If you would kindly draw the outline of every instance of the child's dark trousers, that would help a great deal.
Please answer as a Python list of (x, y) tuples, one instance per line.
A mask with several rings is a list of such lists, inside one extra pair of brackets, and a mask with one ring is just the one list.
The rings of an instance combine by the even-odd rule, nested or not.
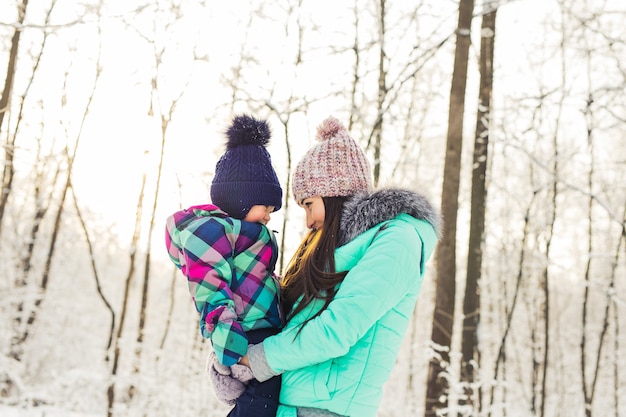
[[(260, 382), (255, 379), (250, 380), (242, 395), (237, 399), (234, 407), (230, 412), (227, 417), (275, 417), (277, 412), (281, 382), (281, 376), (276, 376), (264, 382)], [(278, 333), (280, 329), (271, 328), (269, 329), (259, 329), (246, 332), (248, 338), (249, 344), (257, 344), (262, 342), (265, 338)]]

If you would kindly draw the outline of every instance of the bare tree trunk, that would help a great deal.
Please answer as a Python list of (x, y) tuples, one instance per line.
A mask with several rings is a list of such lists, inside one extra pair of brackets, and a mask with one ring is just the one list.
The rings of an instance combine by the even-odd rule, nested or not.
[[(292, 162), (291, 149), (289, 139), (288, 126), (290, 118), (290, 114), (288, 113), (283, 117), (277, 113), (283, 127), (285, 142), (287, 173), (284, 191), (284, 208), (283, 206), (284, 213), (288, 212), (291, 199), (291, 176)], [(284, 252), (287, 227), (288, 216), (284, 214), (281, 230), (281, 240), (279, 252), (280, 252), (280, 261), (278, 270), (278, 274), (281, 276), (284, 270), (285, 258)]]
[[(165, 99), (161, 97), (160, 78), (164, 64), (163, 57), (167, 50), (167, 45), (160, 45), (160, 35), (169, 32), (174, 25), (180, 21), (181, 16), (176, 6), (173, 3), (170, 7), (157, 5), (157, 11), (153, 18), (153, 32), (148, 35), (143, 34), (139, 29), (133, 27), (138, 33), (151, 47), (154, 53), (154, 72), (151, 79), (151, 93), (150, 107), (148, 113), (160, 126), (160, 139), (158, 151), (158, 161), (155, 168), (154, 193), (151, 197), (151, 202), (146, 204), (150, 210), (147, 216), (149, 220), (146, 241), (144, 264), (141, 287), (139, 317), (136, 333), (135, 355), (132, 370), (132, 374), (136, 376), (141, 372), (141, 365), (144, 348), (144, 340), (150, 284), (152, 243), (162, 175), (168, 128), (176, 109), (177, 104), (183, 95), (189, 83), (188, 79), (176, 96), (171, 98), (168, 106), (164, 105)], [(145, 197), (145, 186), (149, 172), (154, 168), (145, 164), (144, 169), (142, 188), (138, 205), (143, 210), (143, 201)], [(128, 388), (128, 396), (132, 399), (136, 391), (136, 385), (132, 380)], [(140, 224), (143, 213), (137, 212), (137, 220)], [(151, 145), (144, 150), (146, 155), (151, 154)]]
[[(147, 245), (145, 253), (145, 259), (143, 281), (141, 292), (141, 300), (135, 350), (135, 361), (133, 367), (133, 374), (139, 374), (141, 367), (141, 360), (143, 349), (143, 341), (149, 290), (150, 274), (151, 247), (152, 235), (154, 228), (154, 214), (156, 210), (158, 198), (164, 152), (168, 119), (165, 114), (161, 113), (159, 119), (161, 123), (161, 142), (157, 172), (156, 186), (151, 207), (151, 213), (149, 214), (150, 222), (148, 228)], [(160, 101), (158, 98), (158, 68), (161, 62), (161, 56), (164, 51), (161, 51), (156, 59), (157, 73), (153, 78), (152, 83), (152, 99), (151, 103), (150, 114), (153, 115), (156, 107), (161, 112)], [(136, 390), (135, 384), (132, 381), (128, 388), (129, 398), (132, 399)], [(144, 196), (145, 188), (144, 188), (148, 167), (145, 165), (144, 178), (141, 195)], [(176, 102), (175, 99), (171, 105), (169, 113), (170, 119)], [(143, 202), (139, 202), (141, 209), (143, 212)], [(138, 219), (142, 217), (144, 213), (138, 213)], [(154, 101), (160, 102), (156, 106)], [(145, 153), (150, 153), (147, 149)]]
[(531, 325), (530, 333), (530, 340), (532, 356), (531, 392), (530, 409), (533, 416), (538, 415), (538, 401), (537, 396), (540, 395), (539, 388), (537, 389), (541, 366), (541, 361), (538, 357), (538, 349), (539, 351), (537, 336), (537, 321)]
[[(618, 417), (620, 409), (620, 395), (619, 393), (621, 385), (619, 370), (618, 370), (620, 346), (619, 341), (620, 339), (618, 305), (615, 296), (611, 296), (611, 304), (613, 308), (613, 314), (614, 330), (613, 335), (614, 339), (613, 358), (613, 388), (614, 416)], [(622, 222), (621, 235), (612, 264), (611, 275), (611, 279), (614, 280), (619, 262), (621, 252), (626, 245), (626, 203), (622, 215)]]
[[(274, 105), (269, 106), (279, 118), (283, 127), (285, 141), (286, 161), (287, 171), (284, 190), (284, 212), (281, 233), (281, 241), (279, 250), (280, 254), (280, 259), (278, 272), (281, 276), (284, 271), (286, 257), (284, 253), (285, 247), (285, 241), (287, 232), (288, 216), (291, 198), (291, 174), (293, 162), (292, 157), (292, 152), (288, 127), (291, 119), (292, 111), (289, 109), (293, 108), (296, 98), (291, 94), (287, 102), (286, 111), (280, 112)], [(298, 28), (297, 50), (296, 51), (294, 73), (303, 62), (303, 25), (301, 24), (302, 14), (300, 13), (303, 0), (298, 0), (296, 5), (290, 7), (289, 14), (297, 12)]]
[[(15, 288), (25, 289), (29, 284), (28, 278), (31, 268), (32, 258), (39, 231), (39, 227), (51, 204), (56, 185), (60, 174), (60, 166), (55, 169), (48, 186), (44, 183), (50, 176), (48, 170), (51, 165), (42, 153), (42, 141), (38, 139), (37, 158), (36, 156), (37, 166), (34, 170), (34, 194), (33, 198), (35, 209), (28, 239), (20, 263), (19, 277), (15, 281)], [(9, 171), (5, 171), (8, 185), (0, 193), (0, 203), (3, 207), (0, 211), (2, 213), (12, 187), (13, 169), (13, 151), (15, 147), (15, 140), (19, 135), (24, 113), (24, 107), (42, 59), (48, 37), (48, 32), (44, 31), (40, 49), (35, 58), (33, 69), (24, 93), (21, 98), (14, 130), (8, 136), (12, 138), (7, 150), (11, 149), (11, 160), (7, 159), (5, 168), (9, 166)], [(11, 348), (10, 356), (17, 360), (21, 360), (22, 352), (22, 344), (20, 340), (24, 331), (22, 327), (24, 322), (23, 314), (26, 310), (23, 300), (18, 300), (15, 309), (16, 313), (13, 320), (14, 332), (11, 342)], [(45, 24), (48, 24), (55, 2), (46, 13)], [(47, 196), (42, 196), (43, 192), (48, 187)], [(0, 214), (0, 224), (3, 216)]]
[[(135, 372), (139, 373), (141, 362), (142, 348), (146, 318), (146, 313), (148, 300), (150, 277), (151, 251), (152, 240), (155, 224), (155, 214), (157, 210), (157, 206), (163, 166), (163, 161), (164, 157), (168, 126), (174, 114), (178, 101), (183, 95), (185, 88), (180, 91), (179, 96), (172, 100), (167, 113), (162, 113), (159, 106), (161, 126), (161, 140), (159, 152), (159, 161), (158, 161), (154, 194), (149, 215), (150, 220), (145, 253), (143, 284), (142, 288), (137, 337)], [(154, 89), (153, 92), (154, 97), (158, 94), (157, 81), (156, 78), (153, 82)]]
[[(615, 273), (623, 239), (621, 235), (618, 240), (616, 256), (611, 266), (611, 273), (606, 291), (607, 296), (603, 320), (601, 324), (595, 361), (589, 360), (591, 356), (587, 342), (589, 334), (588, 326), (589, 322), (589, 311), (592, 310), (590, 294), (593, 287), (592, 260), (596, 258), (592, 255), (598, 250), (594, 246), (594, 220), (596, 216), (593, 208), (598, 207), (596, 203), (595, 170), (597, 164), (596, 160), (595, 125), (598, 118), (594, 113), (597, 98), (593, 88), (594, 80), (592, 70), (594, 49), (589, 43), (588, 37), (584, 35), (583, 40), (585, 44), (587, 75), (587, 83), (589, 91), (584, 112), (586, 124), (588, 154), (590, 158), (589, 169), (587, 177), (587, 191), (588, 195), (587, 208), (588, 214), (587, 225), (588, 241), (587, 239), (588, 255), (584, 276), (584, 289), (582, 315), (581, 343), (580, 364), (585, 417), (593, 417), (594, 401), (601, 364), (602, 353), (605, 348), (605, 340), (611, 320), (611, 309), (615, 292)], [(590, 381), (587, 371), (592, 373)], [(624, 229), (624, 224), (622, 219), (622, 232)]]
[[(593, 137), (592, 136), (593, 128), (589, 126), (591, 115), (591, 104), (593, 100), (590, 96), (587, 101), (587, 105), (585, 110), (587, 123), (587, 142), (589, 149), (589, 153), (591, 160), (589, 172), (587, 176), (588, 183), (587, 183), (589, 195), (588, 202), (587, 234), (588, 256), (584, 276), (584, 296), (583, 294), (581, 341), (580, 346), (581, 350), (580, 361), (581, 370), (582, 390), (584, 402), (584, 408), (586, 417), (592, 417), (592, 413), (594, 392), (593, 388), (588, 388), (587, 373), (587, 329), (590, 289), (591, 281), (590, 279), (593, 248), (593, 197), (592, 199), (593, 191), (594, 155)], [(601, 351), (601, 343), (598, 347), (598, 353)], [(595, 386), (595, 377), (593, 385)]]
[[(587, 355), (588, 357), (586, 338), (587, 332), (589, 297), (589, 289), (592, 284), (590, 277), (590, 265), (593, 248), (591, 244), (592, 220), (593, 194), (590, 187), (588, 230), (589, 232), (589, 256), (585, 273), (585, 287), (583, 304), (581, 348), (581, 369), (583, 396), (585, 406), (584, 408), (586, 417), (591, 417), (593, 413), (594, 399), (597, 387), (605, 343), (605, 339), (610, 325), (611, 317), (611, 307), (617, 308), (614, 303), (616, 271), (624, 237), (625, 226), (622, 226), (621, 234), (617, 246), (616, 253), (614, 260), (611, 264), (611, 272), (608, 285), (606, 291), (606, 304), (604, 308), (604, 314), (600, 329), (597, 351), (594, 358), (592, 369), (593, 373), (590, 385), (588, 387), (587, 372)], [(593, 185), (593, 162), (589, 165), (592, 167), (589, 174), (589, 186)], [(614, 377), (615, 387), (619, 387), (618, 375), (617, 372)], [(619, 404), (616, 396), (615, 399), (616, 415), (619, 411)], [(616, 330), (618, 323), (616, 314), (613, 319)], [(626, 219), (626, 206), (622, 217)], [(590, 152), (593, 160), (593, 146)], [(589, 137), (589, 143), (591, 147), (593, 143)], [(587, 132), (592, 132), (589, 128)]]
[[(281, 227), (279, 251), (278, 269), (277, 274), (282, 276), (287, 258), (284, 253), (289, 215), (288, 216), (291, 199), (291, 185), (292, 157), (289, 130), (289, 126), (292, 114), (295, 113), (294, 108), (294, 104), (296, 97), (292, 94), (288, 98), (284, 109), (278, 108), (275, 104), (268, 100), (264, 104), (273, 111), (280, 121), (283, 129), (286, 157), (285, 163), (287, 168), (283, 199), (284, 205), (282, 209), (284, 214)], [(294, 62), (294, 73), (302, 63), (303, 49), (303, 31), (301, 21), (302, 16), (300, 12), (303, 0), (299, 0), (294, 5), (290, 5), (287, 13), (290, 15), (294, 13), (298, 13), (297, 19), (298, 23), (298, 36)], [(273, 96), (273, 92), (269, 95)]]
[[(560, 59), (561, 65), (561, 96), (556, 108), (557, 112), (552, 135), (552, 163), (549, 171), (552, 178), (551, 180), (550, 207), (546, 222), (546, 230), (544, 247), (545, 263), (543, 267), (540, 285), (543, 298), (539, 301), (541, 310), (537, 322), (543, 324), (543, 345), (541, 346), (537, 343), (532, 344), (537, 347), (537, 353), (542, 357), (537, 357), (533, 367), (536, 378), (533, 393), (533, 410), (541, 417), (546, 416), (547, 380), (550, 364), (551, 296), (550, 291), (551, 281), (550, 268), (552, 243), (558, 210), (559, 183), (560, 169), (559, 161), (561, 157), (558, 138), (562, 118), (567, 86), (566, 76), (567, 72), (566, 67), (565, 30), (562, 29), (561, 55)], [(563, 15), (562, 21), (566, 20)]]
[[(48, 199), (40, 197), (44, 187), (44, 180), (47, 176), (46, 171), (47, 162), (41, 152), (41, 139), (39, 142), (37, 161), (41, 161), (35, 172), (35, 191), (34, 200), (36, 205), (30, 237), (28, 241), (27, 248), (21, 262), (21, 266), (23, 273), (23, 285), (26, 285), (26, 279), (31, 267), (31, 260), (40, 224), (49, 208), (54, 190), (54, 186), (50, 187)], [(14, 149), (16, 139), (19, 135), (21, 123), (23, 119), (24, 111), (24, 106), (34, 81), (42, 59), (49, 35), (49, 31), (43, 31), (41, 46), (35, 60), (33, 71), (21, 100), (17, 116), (16, 126), (14, 130), (11, 148)], [(53, 9), (56, 4), (56, 0), (48, 10), (46, 14), (44, 25), (48, 25)], [(60, 171), (57, 167), (51, 184), (56, 184)], [(8, 195), (12, 186), (8, 186), (6, 190)], [(2, 213), (4, 209), (0, 209), (0, 224), (2, 217)], [(12, 160), (8, 163), (12, 165)]]
[(613, 298), (612, 302), (613, 310), (613, 320), (615, 324), (613, 329), (614, 331), (614, 341), (613, 366), (613, 377), (614, 383), (612, 387), (614, 410), (614, 417), (619, 417), (620, 405), (620, 391), (621, 383), (619, 375), (619, 354), (620, 350), (619, 337), (620, 337), (618, 308)]
[(108, 362), (109, 354), (113, 338), (115, 326), (115, 312), (111, 304), (103, 293), (96, 263), (96, 255), (88, 229), (83, 217), (75, 195), (73, 186), (70, 183), (70, 190), (73, 194), (74, 208), (75, 210), (85, 237), (86, 242), (90, 257), (90, 263), (94, 277), (97, 292), (110, 315), (111, 315), (111, 323), (109, 329), (109, 334), (105, 350), (106, 351), (105, 358)]
[[(0, 99), (0, 132), (2, 130), (5, 114), (9, 111), (10, 101), (13, 89), (13, 82), (17, 66), (17, 62), (20, 38), (22, 30), (18, 25), (15, 29), (11, 42), (11, 46), (3, 90)], [(0, 237), (2, 233), (2, 221), (9, 195), (11, 191), (14, 175), (14, 165), (13, 167), (16, 135), (9, 134), (4, 149), (5, 154), (2, 180), (0, 184)], [(22, 2), (18, 7), (18, 22), (21, 27), (25, 17), (28, 0), (22, 0)]]
[(107, 408), (107, 417), (113, 417), (114, 413), (113, 407), (115, 402), (116, 381), (118, 373), (118, 369), (121, 352), (120, 342), (124, 328), (126, 316), (130, 303), (130, 289), (135, 270), (136, 255), (138, 250), (138, 245), (141, 232), (141, 225), (143, 210), (143, 204), (147, 174), (144, 170), (141, 184), (141, 188), (138, 196), (136, 213), (134, 231), (131, 240), (129, 255), (129, 268), (125, 280), (125, 286), (119, 323), (114, 339), (114, 346), (113, 359), (111, 371), (111, 382), (107, 390), (107, 397), (108, 401)]
[[(37, 318), (40, 306), (45, 296), (49, 281), (52, 263), (56, 246), (57, 240), (61, 227), (62, 219), (65, 209), (65, 204), (67, 193), (71, 186), (71, 178), (73, 171), (73, 167), (86, 119), (89, 114), (95, 91), (101, 74), (100, 59), (100, 54), (98, 54), (98, 60), (95, 66), (95, 78), (80, 124), (73, 148), (70, 152), (69, 146), (65, 146), (65, 155), (67, 163), (67, 172), (65, 182), (62, 188), (58, 206), (53, 225), (53, 229), (43, 270), (42, 277), (40, 284), (40, 292), (34, 300), (33, 306), (23, 332), (17, 343), (19, 351), (19, 345), (23, 345), (27, 340), (30, 335), (30, 331)], [(66, 102), (65, 97), (63, 102)]]
[[(60, 167), (57, 167), (54, 174), (48, 194), (45, 198), (41, 196), (44, 179), (40, 172), (36, 173), (34, 193), (35, 191), (35, 210), (32, 225), (24, 254), (21, 260), (21, 267), (20, 276), (15, 283), (15, 288), (25, 288), (29, 285), (29, 281), (28, 277), (31, 269), (31, 262), (41, 222), (45, 216), (52, 203), (55, 189), (60, 173)], [(19, 361), (21, 360), (23, 352), (23, 343), (25, 340), (25, 334), (29, 331), (23, 325), (24, 314), (27, 309), (24, 300), (17, 301), (15, 316), (13, 320), (14, 330), (14, 335), (11, 342), (11, 357)]]
[[(416, 126), (425, 126), (428, 117), (428, 113), (417, 110), (416, 101), (412, 99), (409, 103), (406, 112), (406, 120), (404, 130), (404, 136), (401, 143), (399, 156), (390, 174), (390, 178), (397, 178), (398, 173), (406, 169), (407, 161), (413, 157), (415, 162), (410, 165), (414, 168), (415, 178), (419, 178), (419, 170), (421, 166), (420, 162), (422, 154), (420, 150), (422, 139), (422, 132), (418, 130), (417, 135), (411, 126), (415, 123)], [(411, 88), (411, 96), (415, 98), (419, 87), (415, 79)], [(419, 152), (415, 155), (416, 147)]]
[(360, 19), (359, 17), (361, 12), (358, 6), (358, 0), (355, 0), (353, 9), (354, 11), (354, 39), (352, 49), (353, 49), (355, 62), (354, 61), (352, 84), (350, 94), (350, 114), (347, 129), (351, 131), (357, 116), (357, 110), (358, 106), (357, 101), (357, 89), (360, 79), (360, 65), (361, 61), (359, 41), (359, 27)]
[[(167, 318), (164, 328), (163, 333), (159, 347), (160, 350), (163, 350), (170, 328), (174, 309), (175, 301), (175, 290), (178, 279), (179, 270), (174, 266), (172, 266), (172, 276), (169, 293), (170, 295), (170, 304), (168, 309)], [(157, 357), (157, 361), (161, 358)]]
[[(163, 330), (163, 335), (160, 342), (159, 346), (159, 350), (162, 351), (165, 345), (165, 343), (169, 334), (171, 324), (175, 305), (176, 284), (179, 278), (179, 270), (172, 264), (172, 273), (169, 293), (170, 295), (170, 304), (168, 309), (167, 318)], [(179, 207), (183, 206), (182, 205), (182, 199), (181, 194), (182, 188), (182, 183), (177, 175), (177, 180), (180, 200), (179, 203)], [(157, 357), (157, 361), (161, 358), (159, 357), (161, 356)]]
[[(618, 417), (620, 409), (620, 399), (623, 399), (619, 393), (622, 386), (620, 379), (619, 368), (618, 370), (620, 347), (620, 331), (618, 307), (616, 298), (613, 294), (611, 297), (611, 303), (613, 307), (614, 337), (613, 380), (614, 378), (613, 390), (613, 397), (615, 413), (614, 412), (615, 417)], [(625, 255), (621, 252), (626, 250), (626, 204), (624, 204), (624, 209), (622, 216), (621, 238), (618, 243), (611, 270), (611, 279), (615, 284), (616, 271), (618, 267), (620, 256), (620, 254)], [(615, 291), (619, 291), (617, 287)]]
[[(553, 180), (551, 198), (551, 206), (545, 246), (546, 265), (543, 268), (540, 283), (540, 288), (542, 292), (542, 298), (540, 301), (540, 315), (537, 322), (543, 324), (543, 343), (541, 347), (538, 340), (534, 339), (537, 335), (533, 331), (533, 346), (537, 347), (537, 354), (540, 356), (535, 357), (533, 368), (535, 372), (535, 383), (537, 384), (533, 390), (535, 399), (533, 406), (533, 410), (541, 417), (545, 417), (545, 405), (547, 394), (546, 390), (547, 384), (547, 376), (549, 365), (550, 335), (550, 276), (548, 265), (550, 259), (552, 238), (554, 234), (554, 227), (557, 209), (558, 183), (556, 177)], [(558, 146), (555, 133), (554, 142), (554, 164), (553, 162), (554, 173), (558, 173)]]
[[(248, 58), (244, 54), (245, 47), (247, 42), (242, 42), (240, 49), (240, 57), (242, 58), (238, 65), (233, 69), (231, 78), (230, 76), (227, 84), (233, 86), (230, 103), (230, 112), (234, 113), (235, 104), (237, 103), (238, 97), (239, 86), (241, 82), (242, 74), (243, 70), (246, 65)], [(250, 13), (247, 23), (241, 26), (243, 31), (244, 29), (245, 33), (244, 39), (248, 39), (251, 26), (252, 28), (252, 20), (254, 19), (255, 13)]]
[(458, 205), (465, 93), (466, 88), (471, 26), (474, 4), (474, 0), (460, 0), (454, 66), (450, 98), (447, 141), (443, 184), (441, 209), (444, 222), (444, 235), (439, 244), (436, 264), (437, 272), (436, 298), (431, 337), (433, 348), (436, 354), (430, 359), (427, 380), (425, 417), (436, 416), (438, 409), (448, 407), (449, 383), (444, 374), (450, 362), (450, 350), (453, 331), (455, 302), (456, 252), (456, 225)]
[(522, 239), (520, 243), (520, 258), (518, 264), (518, 270), (515, 288), (510, 308), (506, 313), (505, 329), (498, 348), (498, 353), (494, 369), (494, 375), (493, 379), (494, 383), (491, 387), (490, 398), (490, 407), (487, 416), (491, 417), (491, 411), (495, 402), (495, 392), (499, 378), (500, 365), (502, 364), (504, 373), (504, 369), (506, 354), (506, 349), (509, 333), (512, 327), (512, 320), (517, 306), (518, 298), (520, 294), (521, 284), (524, 277), (524, 273), (526, 253), (526, 245), (529, 237), (530, 213), (537, 193), (533, 193), (525, 212), (523, 232)]
[[(553, 134), (553, 162), (551, 172), (553, 176), (551, 187), (550, 204), (550, 211), (548, 219), (545, 247), (545, 253), (546, 261), (542, 273), (540, 285), (543, 297), (540, 303), (540, 320), (543, 325), (543, 338), (542, 355), (535, 364), (534, 368), (537, 372), (537, 383), (540, 385), (536, 388), (538, 396), (537, 399), (538, 402), (536, 410), (540, 417), (545, 417), (545, 407), (547, 395), (547, 376), (550, 363), (549, 359), (550, 347), (550, 303), (551, 299), (550, 290), (550, 272), (548, 266), (550, 262), (551, 252), (551, 246), (554, 234), (554, 230), (557, 213), (557, 200), (559, 192), (558, 187), (559, 165), (559, 146), (557, 138), (558, 127)], [(533, 345), (538, 346), (535, 342)]]
[(386, 29), (385, 25), (386, 9), (386, 0), (379, 0), (379, 13), (378, 18), (379, 40), (378, 84), (377, 107), (376, 111), (377, 117), (373, 126), (372, 136), (374, 140), (374, 153), (373, 184), (376, 189), (380, 178), (381, 160), (381, 145), (383, 122), (384, 103), (387, 94), (386, 79), (386, 66), (385, 43)]
[[(461, 397), (459, 403), (471, 407), (473, 415), (480, 411), (482, 402), (480, 391), (476, 394), (473, 389), (474, 384), (477, 380), (480, 367), (480, 352), (478, 342), (478, 332), (480, 321), (480, 285), (485, 225), (485, 209), (487, 198), (486, 177), (489, 141), (491, 102), (493, 79), (493, 65), (495, 29), (497, 6), (483, 15), (481, 29), (480, 73), (479, 102), (477, 116), (472, 171), (471, 213), (466, 283), (463, 310), (464, 318), (463, 323), (461, 349), (462, 356), (461, 379), (465, 393)], [(470, 410), (460, 410), (461, 413)]]
[(45, 186), (46, 188), (45, 179), (46, 173), (42, 170), (36, 170), (34, 181), (34, 197), (35, 211), (33, 214), (32, 224), (24, 253), (20, 262), (22, 278), (18, 282), (17, 286), (25, 286), (32, 266), (32, 258), (34, 253), (34, 249), (42, 222), (48, 210), (53, 199), (54, 187), (57, 183), (60, 175), (60, 167), (57, 167), (51, 181), (47, 196), (42, 196)]

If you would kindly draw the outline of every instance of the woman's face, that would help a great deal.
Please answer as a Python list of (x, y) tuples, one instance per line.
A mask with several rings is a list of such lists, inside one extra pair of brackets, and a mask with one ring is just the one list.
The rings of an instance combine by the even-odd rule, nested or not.
[(305, 209), (306, 215), (306, 222), (307, 228), (315, 230), (320, 230), (323, 225), (325, 217), (325, 208), (324, 203), (322, 198), (318, 196), (314, 196), (305, 199), (301, 201), (300, 206)]

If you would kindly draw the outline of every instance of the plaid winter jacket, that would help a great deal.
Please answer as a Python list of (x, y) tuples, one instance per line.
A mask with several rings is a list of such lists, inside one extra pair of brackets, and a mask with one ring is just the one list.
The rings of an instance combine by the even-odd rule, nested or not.
[(235, 364), (247, 352), (248, 342), (245, 332), (256, 329), (282, 326), (279, 304), (279, 286), (274, 272), (278, 251), (274, 234), (263, 224), (244, 221), (229, 217), (215, 205), (198, 205), (175, 213), (166, 220), (166, 245), (170, 258), (187, 278), (190, 293), (200, 316), (200, 329), (202, 336), (210, 339), (218, 361), (228, 366)]

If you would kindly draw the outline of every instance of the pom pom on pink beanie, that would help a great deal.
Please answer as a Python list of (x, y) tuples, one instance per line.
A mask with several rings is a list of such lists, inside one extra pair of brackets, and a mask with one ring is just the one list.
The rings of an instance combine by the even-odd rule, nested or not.
[(347, 130), (340, 121), (333, 117), (329, 117), (318, 126), (316, 138), (319, 142), (310, 149), (299, 162), (294, 172), (292, 189), (295, 200), (300, 203), (303, 199), (315, 196), (326, 197), (349, 196), (360, 192), (372, 190), (372, 183), (370, 167), (365, 154), (358, 145), (349, 135)]

